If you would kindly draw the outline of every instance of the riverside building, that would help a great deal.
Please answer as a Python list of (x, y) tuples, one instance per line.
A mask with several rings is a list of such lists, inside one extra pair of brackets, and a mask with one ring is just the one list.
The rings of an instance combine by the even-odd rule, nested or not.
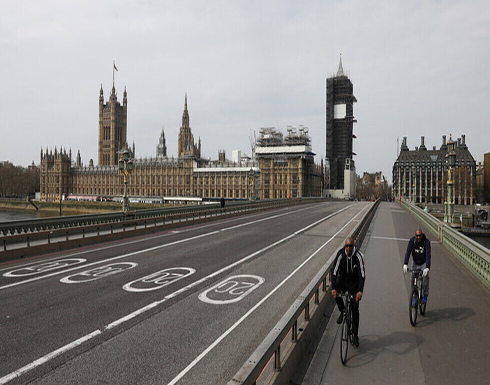
[[(393, 194), (396, 199), (404, 198), (416, 203), (426, 203), (443, 204), (447, 198), (448, 165), (446, 158), (448, 151), (448, 146), (446, 142), (446, 136), (442, 136), (442, 145), (437, 149), (435, 145), (431, 150), (425, 146), (425, 139), (422, 135), (420, 146), (411, 151), (407, 145), (407, 137), (403, 138), (399, 155), (393, 166)], [(458, 205), (471, 205), (475, 204), (476, 186), (476, 163), (465, 142), (465, 134), (455, 142), (456, 161), (453, 174), (453, 186), (454, 203)]]
[(112, 200), (122, 196), (124, 188), (124, 178), (117, 168), (121, 151), (128, 150), (133, 161), (133, 170), (129, 176), (128, 193), (132, 201), (161, 202), (175, 198), (228, 199), (247, 199), (288, 198), (310, 196), (321, 196), (322, 167), (314, 165), (309, 135), (302, 129), (299, 134), (292, 128), (281, 142), (267, 142), (268, 129), (261, 130), (261, 135), (255, 145), (255, 158), (250, 159), (240, 156), (228, 161), (223, 150), (216, 161), (201, 158), (201, 139), (196, 143), (191, 129), (186, 94), (178, 142), (178, 157), (168, 157), (164, 132), (161, 133), (155, 157), (135, 158), (136, 148), (134, 142), (131, 149), (127, 143), (127, 93), (124, 89), (122, 106), (118, 101), (114, 85), (108, 102), (104, 103), (102, 85), (99, 96), (99, 121), (98, 166), (91, 159), (88, 166), (83, 165), (79, 150), (76, 159), (72, 159), (72, 152), (65, 149), (41, 150), (40, 195), (42, 201), (57, 201), (65, 199), (94, 200)]

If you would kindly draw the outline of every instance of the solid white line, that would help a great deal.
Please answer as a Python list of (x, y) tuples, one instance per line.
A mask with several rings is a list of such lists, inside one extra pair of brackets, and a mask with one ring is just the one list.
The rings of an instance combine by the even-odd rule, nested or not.
[[(273, 219), (290, 214), (294, 214), (300, 211), (308, 209), (309, 208), (302, 208), (302, 209), (284, 213), (253, 221), (223, 229), (214, 231), (196, 236), (176, 241), (170, 243), (139, 251), (121, 255), (116, 257), (110, 258), (87, 264), (74, 267), (66, 270), (62, 270), (34, 278), (24, 280), (10, 284), (0, 286), (0, 290), (32, 282), (38, 280), (48, 278), (57, 275), (63, 274), (83, 268), (92, 266), (140, 254), (153, 251), (178, 244), (190, 241), (204, 237), (219, 234), (219, 233), (230, 229), (234, 229), (248, 225), (252, 225), (266, 220)], [(23, 267), (16, 266), (16, 267), (8, 270), (17, 270)]]
[[(157, 306), (162, 303), (223, 272), (263, 252), (280, 244), (306, 230), (312, 227), (313, 223), (304, 228), (251, 254), (246, 257), (215, 272), (185, 287), (166, 296), (161, 300), (148, 305), (113, 322), (104, 327), (103, 330), (108, 330), (125, 322)], [(255, 306), (230, 329), (223, 335), (219, 339), (197, 358), (177, 377), (173, 380), (172, 384), (182, 377), (213, 348), (256, 309), (261, 304), (281, 286), (326, 245), (364, 210), (363, 209), (347, 223), (334, 235), (306, 260), (278, 286), (274, 290)], [(96, 331), (69, 344), (55, 351), (50, 353), (39, 359), (1, 378), (0, 379), (0, 385), (4, 384), (12, 379), (17, 377), (27, 372), (61, 354), (102, 333), (99, 329)], [(313, 224), (317, 224), (328, 219), (341, 212), (355, 205), (350, 205), (317, 221)], [(183, 242), (187, 240), (181, 240), (173, 243), (148, 249), (146, 251), (156, 249)], [(210, 233), (188, 239), (193, 239), (217, 233), (216, 231)], [(109, 259), (110, 260), (122, 258), (122, 256)], [(141, 253), (137, 252), (128, 254), (128, 255)], [(91, 264), (85, 266), (90, 266)]]
[(409, 240), (410, 239), (398, 238), (389, 237), (375, 236), (371, 235), (370, 238), (371, 239), (377, 239), (388, 240), (397, 241), (408, 242)]
[(110, 329), (125, 322), (166, 301), (181, 294), (198, 285), (240, 264), (241, 264), (257, 255), (262, 253), (269, 249), (274, 247), (292, 238), (300, 233), (305, 231), (315, 225), (330, 218), (335, 215), (353, 206), (352, 205), (344, 208), (323, 218), (316, 222), (307, 226), (301, 230), (296, 232), (261, 249), (239, 260), (196, 281), (166, 296), (161, 300), (149, 305), (123, 317), (118, 320), (113, 322), (105, 327), (105, 329)]
[[(334, 239), (346, 227), (354, 220), (356, 216), (360, 214), (365, 209), (363, 209), (347, 223), (343, 227), (321, 246), (302, 263), (270, 292), (246, 313), (241, 318), (219, 337), (195, 359), (167, 385), (174, 385), (182, 378), (200, 361), (213, 349), (226, 337), (235, 329), (247, 318), (261, 305), (292, 277), (323, 248)], [(305, 229), (310, 227), (308, 225)]]
[(5, 384), (9, 381), (39, 366), (45, 363), (59, 355), (70, 350), (83, 343), (91, 339), (96, 336), (101, 334), (101, 330), (97, 330), (85, 336), (62, 347), (44, 356), (21, 368), (1, 378), (0, 379), (0, 385)]
[(220, 233), (220, 231), (214, 231), (212, 232), (184, 239), (142, 250), (125, 254), (115, 257), (110, 258), (95, 262), (60, 271), (55, 272), (38, 277), (33, 278), (2, 286), (0, 286), (0, 290), (11, 287), (20, 285), (34, 281), (47, 278), (58, 275), (67, 273), (76, 270), (112, 261), (117, 260), (144, 253), (153, 251), (197, 239)]

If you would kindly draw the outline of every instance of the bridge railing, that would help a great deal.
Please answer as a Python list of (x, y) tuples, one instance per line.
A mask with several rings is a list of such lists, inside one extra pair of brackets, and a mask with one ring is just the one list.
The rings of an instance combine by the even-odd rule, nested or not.
[(469, 269), (483, 284), (490, 288), (490, 250), (481, 245), (453, 228), (446, 223), (439, 220), (423, 210), (419, 207), (408, 202), (402, 201), (401, 204), (424, 224), (438, 239), (439, 243), (441, 243)]
[[(307, 348), (322, 319), (323, 314), (333, 302), (333, 298), (327, 290), (329, 286), (329, 274), (336, 256), (336, 251), (328, 260), (298, 298), (252, 354), (241, 368), (226, 385), (236, 385), (240, 384), (251, 385), (259, 383), (274, 384), (289, 383), (302, 359)], [(364, 216), (352, 235), (356, 240), (356, 246), (360, 248), (380, 201), (377, 201)], [(269, 363), (273, 361), (271, 370), (265, 370)]]

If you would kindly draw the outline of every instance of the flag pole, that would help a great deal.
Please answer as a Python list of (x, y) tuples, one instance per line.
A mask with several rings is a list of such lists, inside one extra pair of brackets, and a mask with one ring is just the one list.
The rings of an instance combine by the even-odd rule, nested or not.
[(115, 59), (113, 62), (113, 87), (114, 85), (115, 81), (114, 83), (115, 71)]

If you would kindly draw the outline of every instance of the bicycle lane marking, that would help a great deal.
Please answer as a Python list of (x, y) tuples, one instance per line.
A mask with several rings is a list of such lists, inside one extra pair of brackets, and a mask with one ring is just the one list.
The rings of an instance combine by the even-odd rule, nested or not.
[[(234, 324), (219, 337), (183, 370), (171, 381), (166, 385), (174, 385), (182, 378), (225, 338), (246, 319), (281, 287), (290, 279), (307, 263), (330, 242), (352, 222), (354, 221), (356, 217), (369, 206), (366, 206), (332, 236), (303, 262), (281, 282), (254, 306)], [(308, 228), (312, 226), (307, 226)]]
[[(109, 262), (120, 259), (126, 258), (140, 254), (154, 251), (160, 249), (209, 236), (218, 234), (224, 231), (227, 231), (248, 225), (252, 225), (266, 220), (279, 218), (279, 217), (291, 214), (295, 214), (300, 211), (305, 210), (309, 208), (302, 208), (302, 209), (284, 213), (269, 217), (248, 222), (244, 224), (240, 224), (207, 233), (192, 237), (168, 243), (168, 244), (156, 246), (155, 247), (125, 254), (115, 257), (102, 260), (79, 266), (69, 269), (48, 274), (42, 276), (24, 280), (13, 283), (0, 286), (0, 290), (28, 283), (42, 279), (49, 278), (53, 276), (68, 273), (79, 269), (88, 267)], [(335, 215), (348, 208), (352, 207), (354, 205), (351, 205), (330, 215)], [(7, 272), (2, 275), (8, 277), (9, 272)], [(20, 270), (18, 268), (11, 270)]]
[[(148, 311), (206, 281), (266, 251), (296, 236), (303, 231), (305, 231), (314, 225), (322, 222), (355, 205), (350, 205), (321, 219), (307, 226), (302, 230), (298, 231), (271, 244), (231, 264), (164, 297), (162, 300), (156, 301), (137, 310), (109, 324), (102, 328), (95, 331), (44, 356), (5, 376), (0, 378), (0, 385), (2, 385), (13, 379), (34, 369), (56, 357), (74, 348), (82, 343), (90, 340), (97, 336), (138, 316)], [(304, 262), (272, 292), (236, 323), (233, 329), (237, 326), (262, 303), (285, 282), (311, 258), (315, 255), (351, 222), (365, 209), (358, 213), (340, 230)], [(221, 341), (231, 330), (226, 334), (209, 349), (209, 351)], [(207, 353), (205, 350), (206, 354), (202, 353), (200, 358), (195, 362), (199, 362)], [(213, 231), (211, 234), (217, 233)], [(161, 248), (157, 246), (155, 249)]]

